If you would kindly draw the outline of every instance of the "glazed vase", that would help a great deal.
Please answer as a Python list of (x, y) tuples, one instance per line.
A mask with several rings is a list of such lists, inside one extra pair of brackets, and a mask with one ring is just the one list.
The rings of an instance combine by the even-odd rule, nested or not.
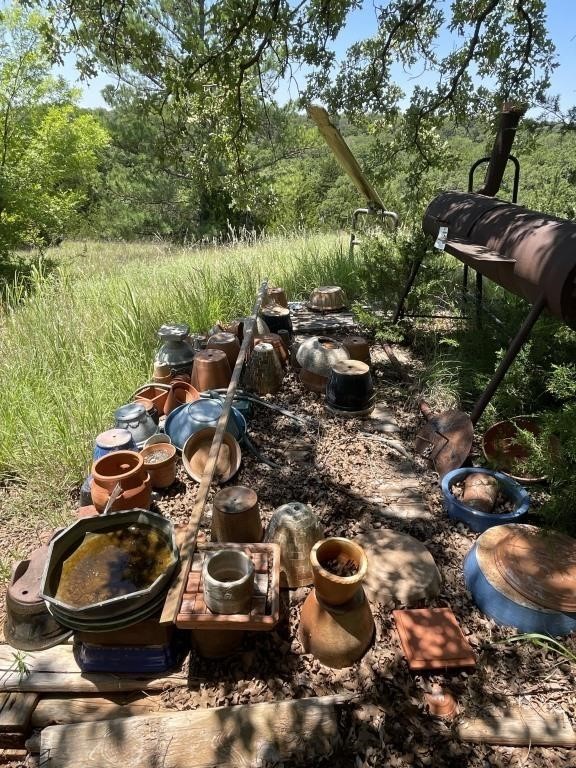
[(151, 502), (151, 485), (149, 476), (144, 467), (144, 460), (140, 454), (130, 451), (117, 451), (108, 454), (93, 463), (91, 473), (92, 478), (90, 486), (92, 501), (99, 513), (103, 511), (110, 496), (116, 485), (120, 484), (122, 491), (111, 507), (109, 511), (118, 511), (136, 508), (149, 509)]
[(244, 369), (243, 382), (243, 387), (260, 395), (271, 394), (278, 392), (282, 385), (284, 373), (282, 366), (272, 345), (260, 341), (255, 347)]
[(338, 362), (349, 359), (349, 353), (341, 343), (329, 337), (323, 336), (313, 336), (306, 340), (300, 344), (296, 355), (298, 363), (301, 368), (326, 379), (330, 374), (332, 367)]
[(282, 505), (275, 510), (268, 525), (265, 537), (266, 542), (277, 543), (280, 547), (281, 586), (285, 588), (294, 588), (311, 585), (313, 581), (313, 575), (310, 554), (313, 547), (318, 541), (324, 538), (324, 532), (321, 524), (317, 516), (309, 506), (297, 501), (293, 501)]
[(93, 453), (93, 460), (95, 461), (101, 458), (111, 452), (121, 450), (136, 451), (137, 449), (131, 433), (125, 429), (114, 428), (105, 431), (99, 434), (96, 438)]

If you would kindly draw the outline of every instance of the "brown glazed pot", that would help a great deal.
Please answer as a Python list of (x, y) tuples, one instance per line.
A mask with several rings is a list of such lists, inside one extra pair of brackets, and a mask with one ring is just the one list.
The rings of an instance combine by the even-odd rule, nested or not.
[[(166, 488), (173, 484), (176, 478), (176, 447), (168, 443), (156, 443), (143, 448), (140, 454), (144, 461), (144, 467), (150, 477), (151, 484), (153, 488)], [(159, 454), (164, 454), (165, 458), (159, 461), (150, 462), (148, 458)]]
[(163, 387), (148, 386), (139, 390), (134, 397), (135, 401), (149, 400), (153, 405), (159, 415), (164, 414), (164, 407), (168, 396), (169, 390)]
[(185, 403), (189, 403), (197, 401), (200, 397), (200, 393), (188, 382), (174, 379), (167, 397), (164, 407), (164, 414), (167, 415), (176, 408)]
[(375, 407), (376, 396), (370, 370), (368, 365), (358, 360), (344, 360), (334, 364), (326, 386), (326, 408), (337, 415), (352, 417), (360, 417), (369, 415)]
[(310, 592), (301, 609), (299, 632), (299, 638), (306, 653), (311, 653), (323, 664), (329, 667), (338, 669), (350, 666), (361, 658), (371, 644), (375, 628), (373, 616), (363, 589), (359, 587), (351, 600), (344, 604), (336, 606), (326, 604), (318, 595), (316, 589)]
[(259, 510), (257, 493), (251, 489), (243, 486), (231, 486), (221, 490), (214, 496), (211, 535), (213, 541), (239, 543), (259, 542), (262, 538), (263, 530)]
[(219, 349), (206, 349), (196, 353), (192, 369), (191, 384), (200, 392), (220, 388), (227, 389), (231, 378), (232, 373), (226, 353)]
[(277, 305), (271, 305), (262, 309), (261, 314), (264, 321), (272, 333), (278, 333), (279, 330), (287, 330), (291, 335), (293, 331), (289, 308)]
[(116, 451), (106, 455), (93, 463), (91, 472), (92, 478), (90, 488), (93, 504), (99, 512), (103, 511), (110, 496), (118, 482), (122, 488), (122, 492), (111, 507), (109, 511), (117, 511), (135, 508), (149, 509), (151, 502), (151, 485), (149, 476), (144, 467), (144, 460), (140, 454), (130, 451)]
[[(356, 543), (343, 537), (331, 537), (317, 542), (312, 548), (310, 555), (313, 574), (313, 582), (319, 598), (328, 605), (333, 606), (341, 605), (351, 600), (359, 589), (367, 571), (368, 561), (363, 549)], [(357, 568), (356, 574), (349, 576), (339, 576), (332, 573), (323, 566), (328, 562), (336, 560), (343, 565), (348, 561), (353, 561)]]
[(370, 348), (368, 341), (363, 336), (352, 336), (343, 339), (342, 344), (348, 352), (351, 359), (363, 362), (371, 367)]
[(288, 303), (286, 294), (283, 288), (279, 287), (268, 287), (267, 294), (265, 299), (264, 306), (268, 306), (274, 304), (276, 304), (282, 307), (288, 308)]
[(230, 369), (233, 370), (240, 350), (240, 344), (238, 338), (233, 333), (221, 332), (211, 336), (208, 340), (207, 349), (218, 349), (225, 352), (230, 366)]
[(264, 342), (259, 342), (255, 347), (245, 367), (243, 378), (243, 385), (245, 388), (255, 392), (260, 395), (271, 394), (278, 392), (282, 385), (284, 373), (282, 366), (272, 345)]
[(279, 360), (283, 367), (287, 367), (289, 360), (289, 355), (288, 350), (280, 335), (272, 333), (268, 334), (264, 334), (255, 336), (253, 342), (253, 347), (261, 342), (271, 344)]

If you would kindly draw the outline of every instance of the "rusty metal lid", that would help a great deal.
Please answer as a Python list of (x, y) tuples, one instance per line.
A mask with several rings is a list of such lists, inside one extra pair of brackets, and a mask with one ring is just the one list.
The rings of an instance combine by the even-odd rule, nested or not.
[(576, 540), (566, 535), (552, 531), (545, 531), (532, 526), (523, 525), (517, 527), (496, 546), (494, 554), (496, 567), (506, 582), (522, 595), (538, 605), (550, 610), (572, 613), (576, 612)]

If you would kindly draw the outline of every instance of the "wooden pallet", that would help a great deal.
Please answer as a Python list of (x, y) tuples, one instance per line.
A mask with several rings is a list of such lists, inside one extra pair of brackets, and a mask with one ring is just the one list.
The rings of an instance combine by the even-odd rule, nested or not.
[(331, 335), (335, 333), (348, 332), (358, 332), (358, 326), (354, 317), (353, 313), (345, 310), (334, 312), (319, 313), (308, 309), (305, 304), (290, 304), (290, 313), (294, 334), (316, 334)]
[[(279, 621), (280, 547), (276, 544), (261, 543), (247, 544), (215, 543), (198, 545), (198, 550), (194, 556), (181, 607), (176, 619), (176, 627), (186, 629), (255, 630), (264, 631), (271, 630)], [(208, 609), (204, 601), (203, 590), (202, 570), (206, 557), (212, 553), (226, 549), (239, 550), (246, 553), (253, 561), (255, 568), (254, 592), (250, 614), (235, 614), (231, 615), (215, 614)]]

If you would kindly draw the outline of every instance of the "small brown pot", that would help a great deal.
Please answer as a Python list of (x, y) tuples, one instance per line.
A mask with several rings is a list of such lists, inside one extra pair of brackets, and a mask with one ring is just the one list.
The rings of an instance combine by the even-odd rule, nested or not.
[(342, 344), (348, 352), (351, 359), (363, 362), (369, 366), (371, 365), (370, 348), (368, 341), (364, 337), (358, 336), (353, 336), (342, 339)]
[(344, 308), (347, 304), (347, 299), (345, 293), (341, 287), (337, 286), (320, 286), (313, 291), (310, 296), (308, 306), (312, 310), (321, 312), (326, 311), (336, 311)]
[(160, 415), (154, 403), (150, 399), (138, 396), (133, 401), (143, 405), (146, 410), (147, 415), (150, 417), (156, 426), (159, 424)]
[(221, 332), (210, 337), (207, 344), (207, 349), (218, 349), (225, 352), (230, 366), (231, 371), (233, 370), (240, 350), (240, 344), (237, 337), (233, 333)]
[(272, 345), (261, 342), (255, 346), (251, 356), (247, 363), (244, 371), (243, 382), (244, 387), (255, 392), (260, 395), (275, 393), (281, 388), (284, 374), (282, 366)]
[(92, 478), (90, 488), (93, 504), (99, 512), (103, 511), (110, 496), (118, 482), (122, 488), (122, 492), (111, 507), (109, 511), (116, 511), (135, 508), (148, 509), (151, 502), (151, 485), (149, 476), (144, 467), (144, 461), (140, 454), (130, 451), (117, 451), (105, 455), (94, 463), (91, 470)]
[(303, 368), (301, 368), (299, 372), (299, 378), (301, 382), (307, 390), (323, 394), (325, 393), (328, 378), (317, 374)]
[[(153, 488), (167, 488), (176, 480), (176, 447), (168, 443), (160, 443), (151, 445), (142, 449), (141, 453), (144, 463), (144, 467), (150, 477), (151, 484)], [(162, 460), (150, 462), (150, 458), (160, 454), (165, 456)]]
[(164, 414), (167, 415), (176, 408), (185, 403), (189, 403), (194, 402), (200, 399), (200, 393), (192, 385), (185, 381), (175, 379), (172, 384), (164, 406)]
[(211, 535), (213, 541), (238, 543), (259, 542), (262, 538), (263, 530), (258, 505), (258, 498), (256, 492), (249, 488), (242, 486), (232, 486), (221, 490), (214, 496)]
[(362, 417), (368, 415), (374, 408), (376, 397), (369, 367), (368, 365), (358, 360), (346, 360), (335, 363), (331, 371), (326, 387), (326, 406), (329, 410), (338, 415), (352, 417)]
[(186, 383), (190, 383), (191, 379), (191, 374), (189, 373), (184, 372), (180, 372), (173, 375), (172, 379), (172, 383), (179, 381), (182, 381)]
[[(185, 442), (182, 449), (182, 459), (185, 471), (194, 480), (201, 482), (203, 474), (208, 458), (216, 429), (215, 427), (207, 427), (192, 434)], [(241, 450), (237, 441), (229, 432), (225, 432), (222, 441), (215, 467), (214, 478), (216, 482), (224, 483), (231, 479), (238, 471), (241, 461)]]
[(225, 352), (218, 349), (207, 349), (199, 352), (195, 355), (192, 371), (191, 384), (200, 392), (220, 388), (227, 389), (231, 378), (231, 369)]
[(279, 334), (268, 334), (258, 335), (254, 337), (253, 346), (261, 342), (271, 344), (274, 349), (281, 364), (285, 367), (288, 365), (289, 359), (288, 349)]
[(291, 335), (293, 331), (289, 308), (277, 305), (273, 305), (268, 307), (264, 307), (261, 311), (262, 317), (264, 321), (272, 333), (278, 333), (279, 330), (287, 330)]
[(497, 479), (488, 473), (477, 472), (467, 476), (464, 482), (462, 498), (462, 502), (473, 509), (486, 513), (491, 513), (496, 503), (499, 489), (499, 484)]
[(149, 400), (153, 405), (155, 407), (158, 414), (164, 414), (164, 407), (168, 396), (169, 390), (164, 388), (159, 387), (149, 386), (138, 391), (134, 398), (135, 401)]
[(282, 307), (288, 308), (288, 303), (286, 294), (283, 288), (279, 287), (269, 287), (267, 290), (267, 294), (265, 299), (264, 306), (267, 306), (272, 304), (276, 304)]
[[(314, 585), (319, 597), (328, 605), (340, 605), (351, 600), (360, 588), (367, 571), (368, 561), (362, 547), (350, 540), (342, 537), (332, 537), (317, 542), (312, 549), (310, 555)], [(339, 576), (331, 572), (324, 567), (327, 563), (335, 561), (342, 565), (351, 560), (356, 567), (356, 574), (349, 576)]]
[(170, 365), (163, 363), (155, 363), (153, 371), (153, 381), (157, 382), (172, 378), (172, 371)]

